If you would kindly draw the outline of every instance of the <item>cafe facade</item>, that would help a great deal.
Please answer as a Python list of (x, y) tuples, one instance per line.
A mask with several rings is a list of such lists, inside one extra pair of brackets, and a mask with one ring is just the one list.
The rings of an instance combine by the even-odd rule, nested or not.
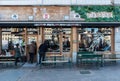
[[(119, 6), (109, 6), (105, 5), (107, 6), (1, 6), (0, 9), (0, 40), (0, 47), (1, 55), (4, 50), (8, 50), (8, 45), (10, 41), (12, 41), (14, 46), (17, 42), (18, 43), (22, 46), (23, 45), (25, 46), (24, 50), (24, 54), (28, 59), (29, 57), (28, 52), (28, 48), (31, 41), (35, 41), (37, 46), (37, 51), (40, 44), (44, 42), (45, 40), (49, 41), (49, 48), (47, 52), (47, 54), (57, 54), (64, 55), (70, 58), (72, 62), (76, 62), (76, 56), (78, 51), (91, 51), (95, 52), (100, 51), (104, 52), (108, 51), (112, 53), (113, 54), (120, 51), (119, 47), (120, 47), (119, 39), (120, 29), (120, 14), (119, 16), (120, 10)], [(37, 58), (37, 53), (36, 55), (36, 60)]]

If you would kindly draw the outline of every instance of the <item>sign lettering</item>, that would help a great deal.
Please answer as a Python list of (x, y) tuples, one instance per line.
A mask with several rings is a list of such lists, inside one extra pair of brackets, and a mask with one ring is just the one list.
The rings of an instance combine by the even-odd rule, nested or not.
[(98, 17), (105, 18), (113, 18), (113, 13), (111, 12), (90, 12), (92, 13), (87, 13), (87, 17), (90, 18), (100, 18)]

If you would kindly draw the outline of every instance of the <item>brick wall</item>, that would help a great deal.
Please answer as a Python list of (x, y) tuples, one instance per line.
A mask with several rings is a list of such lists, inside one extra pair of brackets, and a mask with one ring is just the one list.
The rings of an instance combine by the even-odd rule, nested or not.
[[(70, 7), (68, 6), (32, 6), (34, 7), (30, 6), (17, 6), (19, 7), (13, 6), (2, 7), (4, 6), (0, 7), (0, 21), (27, 21), (29, 20), (29, 16), (31, 16), (32, 19), (32, 17), (34, 18), (33, 21), (44, 21), (48, 20), (46, 21), (51, 20), (55, 21), (60, 20), (64, 20), (65, 15), (67, 18), (70, 14)], [(11, 15), (17, 15), (17, 17), (15, 19), (11, 17), (13, 16)], [(47, 17), (45, 17), (45, 14), (47, 14)]]
[[(112, 2), (114, 3), (114, 0), (96, 0), (98, 1), (94, 0), (0, 0), (0, 5), (13, 5), (11, 6), (16, 5), (112, 5), (111, 1)], [(120, 1), (118, 0), (117, 1), (118, 4)], [(115, 1), (116, 3), (116, 0)]]

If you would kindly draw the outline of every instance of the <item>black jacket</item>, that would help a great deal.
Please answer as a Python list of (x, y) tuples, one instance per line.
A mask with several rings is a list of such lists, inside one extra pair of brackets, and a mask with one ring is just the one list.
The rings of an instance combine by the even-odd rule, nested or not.
[(47, 44), (41, 44), (39, 48), (39, 55), (40, 53), (41, 52), (46, 52), (48, 48)]

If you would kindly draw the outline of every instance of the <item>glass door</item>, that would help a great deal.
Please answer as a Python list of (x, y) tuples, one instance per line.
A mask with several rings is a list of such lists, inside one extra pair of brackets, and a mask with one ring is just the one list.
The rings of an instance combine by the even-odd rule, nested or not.
[(35, 28), (27, 28), (27, 49), (26, 47), (27, 51), (26, 50), (27, 54), (27, 57), (28, 61), (30, 57), (29, 56), (29, 51), (30, 49), (29, 48), (32, 42), (33, 44), (34, 42), (35, 48), (33, 50), (35, 51), (34, 60), (35, 61), (37, 61), (37, 53), (38, 49), (37, 51), (38, 43), (38, 28), (36, 27), (37, 28), (33, 27)]

